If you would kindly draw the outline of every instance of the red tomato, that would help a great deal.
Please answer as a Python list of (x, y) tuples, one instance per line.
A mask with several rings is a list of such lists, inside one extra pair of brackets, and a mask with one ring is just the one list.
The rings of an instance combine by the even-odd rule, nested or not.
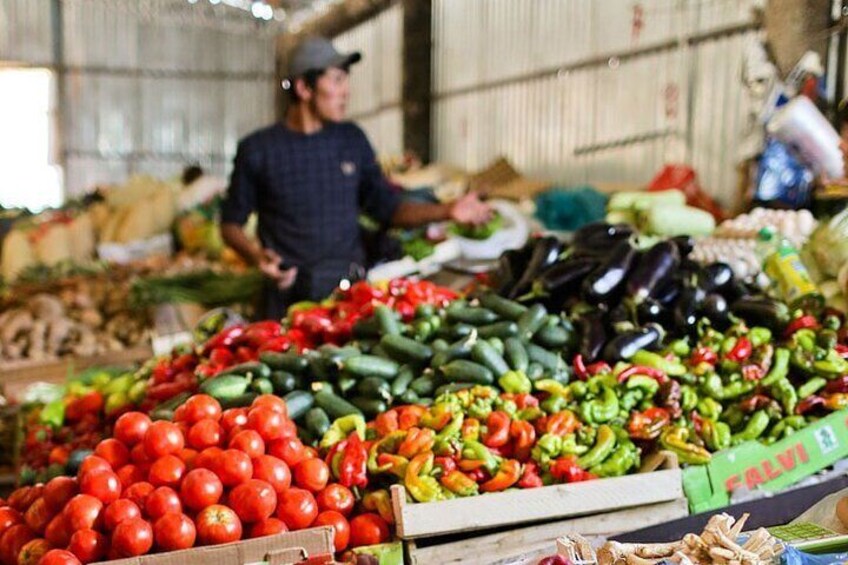
[(311, 446), (305, 446), (304, 449), (304, 456), (306, 459), (313, 458), (318, 458), (319, 456), (317, 449)]
[(104, 526), (107, 532), (111, 532), (118, 524), (127, 519), (141, 517), (141, 511), (138, 505), (130, 499), (119, 499), (108, 506), (104, 512)]
[(159, 549), (166, 551), (172, 551), (191, 548), (195, 544), (196, 530), (194, 522), (184, 514), (169, 513), (155, 521), (154, 530), (154, 535), (156, 544)]
[(330, 474), (329, 467), (322, 459), (312, 458), (301, 461), (294, 467), (294, 480), (297, 486), (308, 490), (314, 493), (318, 492), (325, 488), (329, 480)]
[(82, 565), (79, 559), (72, 553), (70, 551), (58, 549), (52, 549), (45, 554), (39, 563), (39, 565)]
[(306, 458), (306, 452), (305, 447), (298, 438), (291, 437), (287, 437), (282, 439), (270, 442), (267, 447), (267, 454), (274, 456), (282, 460), (291, 468), (297, 465), (298, 463)]
[(169, 512), (182, 513), (182, 506), (178, 494), (172, 488), (163, 486), (155, 489), (148, 497), (145, 504), (146, 515), (152, 520), (157, 520)]
[(273, 514), (277, 504), (277, 496), (272, 486), (267, 482), (255, 479), (251, 479), (233, 488), (228, 497), (228, 504), (236, 513), (242, 522), (247, 523), (257, 522), (268, 518)]
[(0, 536), (7, 529), (13, 525), (23, 522), (23, 517), (20, 512), (8, 506), (4, 506), (0, 508)]
[(18, 565), (38, 565), (41, 559), (50, 549), (50, 545), (46, 539), (36, 538), (26, 543), (21, 549), (18, 555), (17, 560)]
[(135, 445), (131, 450), (130, 454), (131, 461), (135, 464), (140, 465), (152, 462), (151, 461), (151, 458), (147, 453), (144, 446), (143, 442), (142, 442)]
[(288, 531), (288, 528), (284, 522), (277, 518), (271, 517), (267, 519), (257, 522), (251, 526), (248, 532), (248, 538), (255, 538), (268, 536), (274, 535)]
[(228, 445), (230, 449), (236, 449), (244, 452), (252, 459), (256, 458), (265, 453), (265, 442), (257, 431), (253, 430), (241, 430), (231, 439)]
[(154, 491), (154, 486), (147, 482), (140, 482), (132, 485), (123, 493), (123, 497), (135, 503), (141, 509), (145, 508), (147, 497)]
[(334, 530), (334, 546), (336, 552), (340, 552), (347, 548), (350, 540), (351, 528), (346, 518), (341, 513), (330, 510), (320, 512), (313, 523), (314, 527), (323, 526), (332, 526)]
[(177, 425), (173, 423), (165, 421), (157, 421), (152, 423), (144, 437), (144, 448), (148, 456), (154, 460), (164, 456), (178, 452), (184, 447), (184, 438)]
[(102, 458), (108, 462), (113, 469), (118, 469), (127, 464), (130, 456), (128, 448), (118, 440), (113, 438), (109, 438), (100, 442), (95, 449), (94, 454)]
[(246, 428), (256, 430), (265, 441), (270, 441), (284, 437), (284, 426), (285, 416), (269, 407), (259, 406), (261, 407), (251, 409), (248, 414), (248, 420)]
[(204, 545), (212, 545), (232, 542), (241, 539), (242, 533), (242, 524), (234, 511), (226, 506), (220, 505), (210, 505), (197, 515), (196, 521), (198, 541)]
[(17, 489), (9, 496), (8, 505), (21, 512), (25, 512), (34, 501), (41, 496), (43, 489), (43, 485), (38, 485), (34, 486), (28, 486)]
[(119, 417), (115, 423), (112, 436), (126, 446), (131, 447), (143, 441), (145, 435), (152, 422), (150, 418), (145, 414), (138, 412), (127, 412)]
[(186, 507), (195, 511), (199, 511), (208, 506), (218, 503), (223, 493), (223, 485), (217, 475), (213, 472), (207, 469), (198, 468), (187, 473), (182, 483), (180, 492), (181, 498)]
[(153, 532), (150, 523), (140, 518), (132, 518), (119, 523), (112, 534), (112, 547), (120, 557), (131, 557), (145, 554), (149, 552), (153, 545)]
[(72, 535), (67, 549), (73, 553), (82, 563), (88, 563), (101, 560), (106, 557), (108, 549), (108, 540), (103, 534), (91, 529), (83, 529), (77, 531)]
[(16, 524), (7, 529), (0, 538), (0, 558), (5, 563), (13, 564), (17, 562), (17, 558), (24, 545), (36, 538), (35, 534), (29, 527), (24, 524)]
[(263, 394), (254, 399), (251, 405), (251, 409), (262, 407), (267, 407), (281, 414), (286, 419), (288, 414), (287, 409), (287, 405), (283, 399), (273, 394)]
[(184, 404), (185, 408), (184, 418), (187, 423), (193, 424), (207, 418), (217, 421), (221, 419), (222, 414), (222, 410), (219, 402), (211, 396), (203, 394), (198, 394), (189, 398)]
[(139, 466), (134, 464), (127, 464), (120, 468), (116, 473), (123, 489), (127, 488), (133, 484), (144, 481), (147, 477), (147, 476)]
[(198, 454), (194, 461), (194, 468), (206, 468), (214, 471), (216, 469), (223, 452), (223, 450), (217, 447), (212, 447), (205, 449)]
[(53, 518), (45, 530), (45, 539), (54, 547), (66, 547), (70, 539), (70, 535), (64, 514), (59, 514)]
[(100, 521), (103, 508), (103, 503), (99, 498), (86, 494), (80, 494), (73, 497), (64, 508), (63, 513), (65, 517), (69, 533), (82, 529), (90, 528), (95, 529), (97, 525)]
[(96, 470), (83, 475), (80, 481), (80, 493), (87, 494), (95, 497), (105, 504), (109, 504), (119, 498), (121, 493), (121, 482), (117, 475), (112, 470)]
[(35, 533), (43, 534), (47, 526), (55, 514), (47, 505), (43, 497), (40, 497), (28, 508), (24, 515), (24, 521)]
[(220, 459), (213, 470), (219, 477), (224, 486), (229, 487), (235, 486), (248, 480), (252, 476), (253, 470), (251, 461), (248, 455), (240, 451), (233, 449), (227, 449), (221, 454)]
[(156, 460), (152, 465), (149, 472), (149, 482), (155, 486), (170, 486), (174, 488), (178, 488), (180, 482), (186, 471), (186, 466), (184, 462), (175, 455), (166, 455)]
[(173, 420), (176, 422), (185, 422), (185, 405), (183, 404), (176, 408), (174, 412)]
[(274, 489), (277, 494), (280, 494), (288, 489), (291, 485), (291, 473), (289, 467), (281, 460), (270, 455), (261, 455), (253, 459), (253, 478), (268, 482)]
[(196, 459), (198, 454), (197, 450), (189, 448), (184, 448), (177, 453), (177, 457), (186, 465), (186, 469), (189, 470), (194, 468)]
[(232, 408), (223, 412), (221, 422), (224, 430), (228, 432), (234, 428), (238, 427), (242, 427), (246, 425), (248, 421), (247, 413), (249, 412), (244, 408)]
[(109, 463), (104, 459), (95, 455), (90, 455), (84, 459), (79, 468), (77, 476), (80, 480), (85, 475), (95, 471), (113, 471), (113, 469)]
[(51, 449), (50, 453), (48, 457), (48, 463), (53, 464), (65, 465), (69, 459), (70, 451), (67, 447), (62, 446), (58, 446)]
[(345, 516), (349, 516), (354, 507), (355, 501), (353, 493), (346, 487), (340, 484), (335, 483), (329, 485), (316, 495), (316, 501), (320, 511), (332, 510), (340, 513)]
[(206, 418), (195, 423), (189, 430), (187, 437), (188, 444), (194, 449), (201, 450), (209, 447), (218, 446), (222, 441), (224, 432), (221, 426), (217, 421)]
[(283, 425), (282, 438), (297, 438), (297, 432), (298, 434), (297, 426), (293, 420), (285, 419)]
[(350, 546), (355, 547), (385, 543), (389, 538), (389, 531), (388, 524), (378, 514), (372, 513), (365, 513), (357, 516), (352, 519), (350, 523)]
[(309, 491), (298, 488), (290, 488), (280, 496), (276, 513), (276, 517), (284, 521), (290, 530), (297, 530), (306, 528), (310, 526), (318, 514), (317, 504), (313, 496)]
[(60, 476), (52, 479), (45, 485), (43, 497), (48, 507), (55, 512), (62, 510), (67, 502), (78, 493), (78, 483), (76, 479), (69, 477)]

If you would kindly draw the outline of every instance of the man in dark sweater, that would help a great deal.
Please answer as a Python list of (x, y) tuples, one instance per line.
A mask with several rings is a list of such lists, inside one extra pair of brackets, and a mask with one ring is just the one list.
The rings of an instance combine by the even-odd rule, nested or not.
[[(316, 300), (325, 297), (365, 259), (358, 223), (360, 209), (385, 226), (413, 226), (450, 219), (464, 223), (482, 223), (489, 219), (492, 210), (473, 193), (449, 204), (431, 204), (404, 202), (389, 187), (377, 162), (374, 151), (363, 131), (353, 123), (344, 121), (349, 95), (348, 68), (362, 58), (359, 53), (339, 54), (327, 39), (313, 38), (304, 41), (291, 56), (289, 90), (291, 101), (283, 122), (252, 133), (239, 143), (227, 197), (222, 207), (222, 233), (224, 241), (251, 264), (259, 267), (268, 279), (264, 300), (264, 317), (281, 318), (287, 306), (299, 300)], [(259, 247), (246, 236), (242, 226), (254, 210), (258, 215)]]

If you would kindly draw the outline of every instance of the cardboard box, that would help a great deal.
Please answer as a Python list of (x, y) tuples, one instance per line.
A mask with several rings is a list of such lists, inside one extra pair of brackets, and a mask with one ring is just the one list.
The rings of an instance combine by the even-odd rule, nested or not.
[(683, 473), (683, 485), (692, 513), (701, 513), (729, 505), (732, 491), (741, 487), (777, 492), (825, 468), (848, 455), (848, 408), (834, 413), (784, 439), (769, 446), (753, 441), (716, 453), (708, 465), (687, 467)]
[(270, 565), (281, 565), (298, 564), (310, 558), (328, 557), (326, 562), (333, 563), (333, 530), (329, 527), (320, 527), (214, 546), (197, 547), (187, 550), (141, 556), (134, 558), (116, 560), (100, 563), (112, 565), (209, 565), (216, 564), (239, 565), (248, 565), (266, 563)]

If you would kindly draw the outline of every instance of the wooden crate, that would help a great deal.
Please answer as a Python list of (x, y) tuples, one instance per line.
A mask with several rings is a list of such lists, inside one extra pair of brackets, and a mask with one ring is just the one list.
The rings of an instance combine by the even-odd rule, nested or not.
[(541, 557), (556, 553), (556, 539), (566, 534), (575, 532), (588, 537), (602, 536), (607, 537), (639, 527), (655, 525), (683, 517), (688, 515), (688, 503), (684, 497), (671, 501), (589, 516), (535, 525), (448, 542), (435, 542), (424, 540), (411, 540), (406, 543), (408, 561), (411, 565), (464, 563), (492, 564), (497, 563), (524, 564), (536, 564)]

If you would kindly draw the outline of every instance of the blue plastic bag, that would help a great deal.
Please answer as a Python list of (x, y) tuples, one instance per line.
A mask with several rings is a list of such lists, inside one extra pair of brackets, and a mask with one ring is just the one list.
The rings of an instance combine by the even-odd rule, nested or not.
[(776, 204), (782, 207), (799, 208), (806, 206), (809, 202), (814, 182), (814, 174), (798, 160), (785, 144), (775, 139), (769, 139), (759, 160), (759, 164), (754, 195), (754, 201), (766, 204)]
[(586, 224), (602, 220), (605, 216), (606, 210), (607, 197), (590, 186), (567, 189), (563, 188), (554, 188), (537, 196), (535, 200), (536, 206), (536, 216), (548, 230), (574, 231)]
[(781, 565), (828, 565), (845, 563), (848, 559), (848, 553), (830, 554), (812, 554), (803, 552), (790, 545), (786, 545), (784, 551), (781, 555)]

